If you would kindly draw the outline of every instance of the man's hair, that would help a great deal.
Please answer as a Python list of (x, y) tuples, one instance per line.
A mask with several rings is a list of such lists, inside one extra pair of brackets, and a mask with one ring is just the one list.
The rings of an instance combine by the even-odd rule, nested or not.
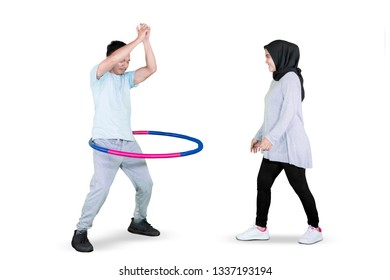
[(120, 41), (112, 41), (108, 46), (107, 44), (107, 49), (106, 56), (109, 56), (110, 55), (118, 49), (126, 45), (124, 42)]

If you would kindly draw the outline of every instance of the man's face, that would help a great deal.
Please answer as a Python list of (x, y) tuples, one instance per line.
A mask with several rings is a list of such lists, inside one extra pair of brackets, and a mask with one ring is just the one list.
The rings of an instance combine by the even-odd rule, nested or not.
[(114, 73), (115, 74), (120, 75), (124, 74), (127, 69), (129, 65), (130, 59), (130, 55), (128, 55), (124, 60), (116, 64), (112, 70), (110, 72)]

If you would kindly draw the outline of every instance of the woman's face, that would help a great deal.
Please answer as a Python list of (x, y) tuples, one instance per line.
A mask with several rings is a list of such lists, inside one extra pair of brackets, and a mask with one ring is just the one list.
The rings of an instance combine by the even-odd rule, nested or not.
[(276, 71), (276, 68), (273, 60), (269, 52), (265, 49), (265, 55), (266, 59), (265, 62), (268, 66), (270, 72), (272, 72)]

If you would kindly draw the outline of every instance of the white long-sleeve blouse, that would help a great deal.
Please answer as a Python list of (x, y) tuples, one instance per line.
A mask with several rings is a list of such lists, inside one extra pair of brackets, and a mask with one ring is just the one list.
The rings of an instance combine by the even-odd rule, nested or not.
[(272, 81), (268, 92), (265, 97), (265, 106), (263, 123), (261, 127), (254, 137), (256, 140), (260, 140), (264, 137), (268, 139), (272, 144), (272, 148), (268, 151), (263, 151), (263, 157), (270, 160), (287, 163), (303, 168), (312, 168), (312, 159), (310, 143), (304, 128), (304, 124), (302, 111), (301, 92), (301, 87), (299, 77), (293, 72), (289, 72), (282, 77), (279, 81)]

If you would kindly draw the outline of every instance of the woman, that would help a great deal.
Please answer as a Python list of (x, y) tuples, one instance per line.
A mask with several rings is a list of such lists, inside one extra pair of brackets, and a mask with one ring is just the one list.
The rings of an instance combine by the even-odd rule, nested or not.
[(313, 244), (322, 240), (322, 231), (318, 224), (319, 220), (314, 198), (310, 191), (306, 180), (305, 169), (312, 167), (312, 162), (310, 144), (304, 129), (301, 101), (302, 102), (305, 95), (301, 71), (298, 67), (299, 57), (299, 49), (297, 45), (283, 40), (276, 40), (265, 46), (266, 63), (273, 74), (273, 79), (265, 99), (264, 122), (251, 143), (251, 152), (256, 153), (260, 151), (264, 154), (257, 180), (257, 207), (256, 224), (251, 228), (237, 236), (237, 240), (269, 240), (269, 234), (267, 226), (268, 215), (271, 199), (271, 188), (275, 180), (282, 170), (284, 170), (290, 184), (300, 199), (306, 213), (309, 226), (305, 234), (297, 241), (302, 244)]

